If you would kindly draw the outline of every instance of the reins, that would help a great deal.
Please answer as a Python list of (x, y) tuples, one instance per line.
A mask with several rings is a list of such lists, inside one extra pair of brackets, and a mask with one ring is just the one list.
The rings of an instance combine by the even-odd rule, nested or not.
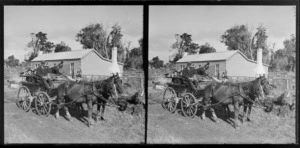
[[(220, 104), (221, 103), (225, 102), (228, 99), (235, 96), (240, 96), (245, 99), (254, 104), (258, 104), (257, 108), (258, 107), (265, 109), (267, 107), (262, 106), (259, 102), (251, 100), (246, 93), (248, 94), (252, 94), (253, 95), (257, 98), (259, 96), (253, 93), (249, 91), (251, 90), (247, 90), (246, 91), (242, 89), (240, 89), (241, 86), (242, 88), (242, 84), (240, 82), (239, 84), (238, 82), (237, 87), (239, 87), (239, 91), (239, 92), (228, 97), (224, 99), (223, 100), (216, 103), (212, 104), (203, 105), (199, 103), (198, 102), (202, 100), (197, 100), (199, 101), (197, 102), (196, 102), (192, 105), (196, 104), (203, 107), (212, 107)], [(262, 88), (261, 84), (259, 84), (259, 88), (260, 87)], [(250, 105), (246, 105), (244, 102), (243, 105), (248, 106)], [(249, 83), (251, 82), (246, 82)], [(249, 89), (249, 87), (247, 88)], [(264, 93), (263, 91), (262, 93)], [(255, 105), (254, 107), (256, 107)]]
[[(71, 101), (66, 103), (64, 102), (60, 104), (54, 103), (56, 102), (50, 102), (53, 104), (59, 106), (64, 106), (74, 103), (74, 102), (79, 100), (81, 97), (85, 96), (90, 95), (90, 94), (95, 96), (100, 99), (106, 102), (109, 102), (108, 106), (112, 106), (117, 107), (119, 106), (114, 103), (115, 102), (108, 100), (110, 99), (104, 99), (104, 98), (100, 92), (100, 94), (98, 93), (99, 94), (98, 96), (95, 92), (99, 91), (101, 89), (102, 94), (103, 92), (110, 96), (112, 95), (108, 92), (103, 90), (103, 88), (101, 88), (94, 90), (95, 84), (95, 82), (89, 83), (91, 82), (87, 83), (84, 83), (84, 82), (80, 85), (92, 85), (92, 91), (85, 92), (83, 95), (79, 96), (75, 99)], [(117, 92), (115, 84), (112, 85), (115, 87), (113, 87), (117, 97), (118, 99), (118, 92)], [(68, 94), (70, 93), (71, 89), (69, 89), (67, 93)], [(98, 103), (98, 100), (96, 104), (100, 104), (102, 103)], [(75, 82), (77, 83), (75, 84), (81, 84), (79, 83)], [(104, 81), (106, 81), (105, 79)]]

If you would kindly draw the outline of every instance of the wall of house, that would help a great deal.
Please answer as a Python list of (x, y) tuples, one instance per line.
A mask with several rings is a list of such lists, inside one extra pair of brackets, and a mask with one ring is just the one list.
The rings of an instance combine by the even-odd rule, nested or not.
[[(230, 58), (226, 61), (227, 69), (227, 75), (230, 76), (236, 76), (251, 77), (255, 77), (256, 73), (255, 68), (256, 70), (257, 64), (246, 60), (243, 56), (239, 54), (236, 54)], [(266, 66), (264, 66), (264, 69), (267, 75), (268, 75), (268, 67)]]
[[(110, 67), (112, 63), (108, 61), (106, 61), (100, 58), (96, 53), (92, 52), (85, 57), (81, 60), (82, 74), (83, 75), (105, 75), (109, 76), (111, 75), (109, 71), (109, 67)], [(118, 63), (121, 73), (123, 73), (123, 65), (119, 65)]]
[[(60, 70), (61, 73), (68, 76), (71, 76), (71, 63), (74, 63), (74, 73), (76, 76), (77, 70), (79, 70), (81, 66), (81, 64), (80, 59), (75, 59), (73, 60), (63, 60), (64, 63), (62, 68)], [(53, 67), (55, 63), (57, 65), (62, 61), (60, 60), (56, 60), (54, 61), (45, 61), (45, 65), (49, 67)], [(34, 61), (36, 62), (31, 62), (31, 67), (32, 69), (36, 69), (37, 68), (36, 66), (41, 64), (41, 61)]]
[[(208, 62), (210, 63), (209, 69), (206, 71), (210, 76), (214, 76), (217, 77), (218, 75), (216, 72), (216, 65), (219, 64), (219, 74), (221, 77), (222, 75), (222, 73), (225, 72), (226, 68), (226, 63), (223, 59), (223, 61), (207, 61), (196, 62), (192, 62), (192, 66), (194, 66), (196, 68), (202, 67)], [(186, 67), (187, 65), (187, 63), (176, 63), (176, 70), (178, 71), (182, 70), (182, 67)]]

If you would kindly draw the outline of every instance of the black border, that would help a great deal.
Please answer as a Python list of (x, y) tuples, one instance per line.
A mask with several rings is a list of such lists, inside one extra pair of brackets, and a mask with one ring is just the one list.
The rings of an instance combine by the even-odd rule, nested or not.
[[(261, 5), (275, 6), (280, 5), (296, 5), (296, 64), (296, 88), (299, 88), (299, 26), (299, 0), (256, 0), (252, 1), (248, 0), (241, 0), (237, 1), (231, 0), (206, 0), (202, 1), (192, 0), (185, 0), (187, 1), (179, 0), (168, 1), (160, 0), (154, 0), (150, 1), (144, 0), (111, 0), (113, 1), (105, 0), (90, 0), (82, 1), (70, 0), (66, 1), (52, 0), (27, 0), (23, 1), (13, 0), (2, 0), (0, 3), (1, 4), (0, 11), (0, 16), (2, 24), (4, 24), (4, 10), (4, 6), (13, 6), (22, 5), (24, 6), (29, 5), (33, 6), (46, 5), (71, 5), (69, 6), (84, 5), (86, 6), (91, 5), (140, 5), (144, 7), (143, 12), (144, 12), (143, 17), (144, 15), (143, 22), (144, 26), (143, 37), (143, 60), (145, 80), (144, 86), (145, 92), (145, 97), (148, 96), (148, 49), (149, 15), (149, 6), (166, 5), (194, 5), (192, 6), (201, 5), (244, 5), (250, 6)], [(296, 100), (296, 144), (261, 144), (261, 146), (266, 147), (272, 146), (273, 147), (285, 147), (287, 146), (292, 147), (296, 147), (299, 143), (299, 126), (297, 123), (299, 123), (299, 101), (297, 98)], [(145, 144), (129, 144), (134, 146), (136, 145), (141, 146), (175, 146), (168, 144), (147, 144), (146, 139), (147, 141), (148, 109), (148, 101), (147, 97), (146, 97), (145, 120)], [(0, 130), (0, 144), (4, 143), (4, 100), (0, 98), (0, 113), (3, 113), (0, 117), (0, 121), (1, 125)], [(0, 44), (3, 50), (1, 53), (4, 57), (4, 25), (1, 28), (0, 33), (2, 34)], [(300, 97), (299, 96), (299, 90), (296, 91), (296, 98)], [(229, 146), (240, 146), (239, 144), (235, 145), (227, 144)], [(109, 144), (111, 146), (121, 145), (119, 144)], [(1, 89), (1, 94), (4, 94), (4, 89)], [(2, 84), (4, 84), (4, 79), (1, 78)], [(108, 145), (108, 144), (96, 144), (99, 145)], [(188, 144), (181, 144), (186, 145), (193, 146)], [(5, 74), (2, 71), (1, 75)], [(120, 144), (122, 145), (128, 145), (128, 144)], [(201, 145), (206, 147), (208, 145)], [(25, 145), (31, 145), (30, 143)], [(63, 144), (57, 144), (60, 145), (65, 145)], [(88, 144), (91, 145), (96, 145), (94, 144)]]

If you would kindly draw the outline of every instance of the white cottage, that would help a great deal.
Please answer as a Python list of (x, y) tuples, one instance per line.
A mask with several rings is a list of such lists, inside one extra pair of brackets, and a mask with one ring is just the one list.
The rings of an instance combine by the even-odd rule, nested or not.
[(187, 55), (182, 58), (176, 62), (176, 68), (177, 70), (181, 70), (186, 66), (188, 62), (191, 62), (193, 67), (198, 68), (204, 66), (208, 61), (210, 64), (210, 66), (207, 72), (208, 72), (209, 75), (218, 77), (222, 76), (223, 72), (227, 71), (227, 75), (233, 77), (256, 77), (257, 75), (257, 65), (261, 65), (264, 70), (265, 74), (268, 75), (268, 69), (269, 65), (265, 64), (260, 63), (262, 62), (257, 63), (257, 62), (249, 59), (241, 52), (238, 50), (234, 50), (236, 51), (229, 51), (210, 53), (203, 54)]
[[(61, 72), (65, 75), (66, 75), (70, 76), (74, 78), (78, 70), (82, 70), (82, 75), (96, 75), (109, 76), (113, 73), (110, 69), (111, 66), (112, 68), (112, 60), (107, 59), (103, 57), (96, 51), (92, 49), (88, 49), (90, 50), (74, 50), (66, 52), (62, 52), (45, 54), (40, 55), (31, 61), (31, 66), (34, 70), (38, 66), (40, 65), (41, 61), (45, 61), (45, 64), (51, 67), (58, 64), (62, 61), (64, 62), (63, 67), (60, 71)], [(117, 64), (119, 68), (120, 73), (122, 74), (123, 72), (123, 68), (124, 64), (118, 62)]]

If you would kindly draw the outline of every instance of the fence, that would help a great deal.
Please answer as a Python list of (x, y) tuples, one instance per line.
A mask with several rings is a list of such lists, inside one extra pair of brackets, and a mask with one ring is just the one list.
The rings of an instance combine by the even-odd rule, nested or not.
[[(296, 87), (296, 81), (295, 77), (289, 76), (284, 76), (276, 74), (274, 75), (269, 75), (268, 78), (269, 83), (277, 87), (277, 90), (288, 91), (295, 91)], [(234, 82), (239, 82), (250, 81), (255, 79), (255, 77), (247, 77), (235, 76), (231, 76), (233, 77), (229, 77), (229, 81)]]
[[(125, 74), (124, 75), (120, 77), (123, 83), (126, 83), (130, 85), (132, 89), (139, 90), (144, 88), (144, 79), (145, 81), (144, 75), (139, 73), (134, 75), (132, 71), (131, 75)], [(83, 76), (82, 75), (83, 81), (92, 82), (92, 81), (103, 80), (108, 78), (111, 76), (101, 75), (84, 75)]]
[[(296, 84), (295, 73), (279, 72), (269, 72), (268, 79), (269, 83), (276, 86), (277, 88), (277, 90), (288, 91), (295, 91), (296, 87)], [(155, 82), (159, 82), (162, 84), (172, 81), (168, 78), (165, 78), (163, 74), (168, 73), (172, 71), (165, 69), (160, 69), (158, 70), (156, 69), (154, 70), (149, 71), (149, 76), (148, 81), (151, 81), (148, 83)], [(255, 77), (251, 77), (235, 76), (229, 76), (229, 81), (234, 82), (240, 82), (251, 81), (255, 79)]]

